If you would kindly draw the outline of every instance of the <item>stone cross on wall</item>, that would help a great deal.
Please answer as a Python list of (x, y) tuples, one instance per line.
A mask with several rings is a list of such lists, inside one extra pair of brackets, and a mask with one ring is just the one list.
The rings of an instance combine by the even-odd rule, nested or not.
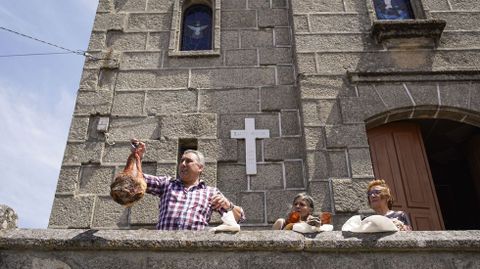
[(241, 139), (245, 139), (246, 167), (246, 175), (254, 175), (257, 173), (256, 164), (256, 145), (255, 140), (258, 138), (269, 138), (269, 130), (265, 129), (261, 129), (255, 130), (255, 118), (245, 118), (245, 130), (231, 130), (231, 138)]

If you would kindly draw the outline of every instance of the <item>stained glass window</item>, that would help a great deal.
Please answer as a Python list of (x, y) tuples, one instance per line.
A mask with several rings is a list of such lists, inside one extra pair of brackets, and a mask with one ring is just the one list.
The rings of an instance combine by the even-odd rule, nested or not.
[(198, 50), (212, 50), (212, 12), (211, 8), (205, 5), (193, 5), (185, 10), (183, 20), (182, 33), (181, 51)]
[(413, 11), (409, 0), (374, 0), (375, 11), (378, 19), (381, 20), (395, 20), (414, 19)]

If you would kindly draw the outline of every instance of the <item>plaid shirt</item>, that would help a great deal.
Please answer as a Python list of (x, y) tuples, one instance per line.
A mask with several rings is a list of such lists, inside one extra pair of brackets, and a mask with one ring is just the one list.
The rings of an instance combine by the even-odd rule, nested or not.
[[(207, 186), (204, 181), (200, 181), (198, 185), (189, 188), (185, 188), (181, 180), (165, 176), (155, 176), (144, 174), (144, 177), (147, 184), (147, 193), (160, 197), (159, 206), (159, 215), (157, 229), (162, 230), (202, 230), (208, 226), (213, 210), (210, 204), (211, 198), (217, 194), (223, 195), (217, 188)], [(245, 219), (242, 211), (240, 222)], [(222, 208), (218, 212), (222, 214), (226, 211)]]

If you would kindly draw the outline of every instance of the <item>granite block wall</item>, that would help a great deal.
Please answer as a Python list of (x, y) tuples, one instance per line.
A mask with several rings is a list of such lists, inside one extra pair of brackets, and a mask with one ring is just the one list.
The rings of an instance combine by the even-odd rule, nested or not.
[[(182, 54), (175, 51), (179, 27), (176, 17), (184, 0), (100, 0), (89, 46), (90, 57), (85, 63), (50, 221), (49, 228), (89, 228), (126, 229), (143, 227), (152, 228), (156, 220), (156, 199), (148, 197), (129, 210), (109, 201), (108, 186), (114, 175), (122, 169), (129, 151), (129, 138), (134, 137), (146, 141), (148, 149), (144, 161), (146, 172), (175, 174), (178, 149), (186, 139), (197, 139), (198, 149), (206, 153), (207, 167), (204, 178), (209, 184), (218, 186), (231, 200), (245, 208), (248, 220), (244, 227), (267, 229), (275, 219), (286, 214), (294, 194), (306, 190), (315, 197), (317, 211), (332, 211), (337, 224), (352, 214), (369, 210), (364, 195), (366, 183), (374, 177), (366, 130), (393, 121), (419, 118), (444, 119), (480, 126), (480, 19), (480, 7), (477, 0), (412, 0), (418, 17), (405, 27), (415, 27), (427, 21), (438, 28), (414, 32), (414, 36), (389, 31), (387, 38), (376, 36), (372, 29), (377, 24), (371, 0), (216, 0), (214, 4), (216, 17), (215, 52), (204, 54)], [(230, 131), (244, 129), (244, 121), (247, 117), (255, 119), (255, 128), (270, 130), (270, 138), (256, 140), (258, 175), (245, 175), (245, 141), (230, 138)], [(97, 131), (98, 122), (109, 118), (109, 127), (106, 134)], [(438, 30), (441, 34), (430, 35), (430, 31)]]
[[(238, 0), (212, 1), (212, 6), (220, 10), (219, 26), (218, 55), (172, 55), (172, 31), (178, 28), (174, 13), (185, 1), (173, 0), (100, 0), (89, 46), (89, 53), (95, 57), (86, 59), (49, 225), (50, 228), (104, 228), (108, 229), (153, 228), (156, 221), (158, 200), (154, 197), (147, 197), (129, 210), (116, 204), (109, 198), (109, 184), (124, 165), (129, 152), (129, 139), (135, 137), (146, 142), (148, 148), (143, 162), (148, 174), (175, 174), (178, 150), (183, 139), (196, 139), (198, 148), (206, 154), (207, 168), (203, 176), (210, 185), (218, 186), (229, 199), (245, 208), (247, 216), (246, 226), (269, 227), (272, 221), (286, 213), (294, 195), (307, 189), (305, 177), (303, 135), (299, 106), (299, 93), (296, 82), (293, 48), (290, 1)], [(271, 138), (256, 141), (258, 169), (257, 175), (247, 176), (245, 168), (245, 141), (230, 138), (230, 130), (243, 129), (245, 117), (254, 118), (257, 129), (269, 129)], [(96, 130), (100, 118), (109, 118), (109, 126), (106, 134)]]
[(425, 36), (405, 38), (401, 36), (380, 42), (372, 34), (372, 26), (376, 21), (371, 0), (356, 1), (350, 0), (322, 1), (300, 0), (291, 1), (296, 62), (298, 68), (301, 109), (306, 145), (306, 161), (307, 179), (312, 193), (318, 193), (317, 185), (331, 183), (333, 197), (323, 199), (328, 206), (330, 200), (338, 220), (350, 214), (370, 210), (364, 196), (367, 182), (374, 178), (370, 157), (366, 130), (388, 122), (416, 118), (436, 118), (449, 119), (479, 126), (478, 93), (480, 88), (478, 72), (480, 49), (476, 40), (479, 35), (480, 20), (475, 19), (480, 13), (479, 1), (443, 1), (413, 0), (422, 10), (424, 20), (444, 20), (446, 25), (439, 40), (432, 40)]

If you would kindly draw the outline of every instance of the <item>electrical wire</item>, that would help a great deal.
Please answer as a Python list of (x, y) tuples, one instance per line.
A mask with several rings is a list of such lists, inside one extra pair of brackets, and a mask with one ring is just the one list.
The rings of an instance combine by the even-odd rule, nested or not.
[[(43, 43), (69, 52), (70, 53), (64, 53), (63, 54), (67, 54), (71, 53), (84, 56), (93, 60), (109, 60), (109, 59), (99, 58), (93, 56), (87, 52), (82, 50), (72, 50), (52, 43), (24, 34), (11, 29), (0, 26), (0, 30), (3, 30), (17, 35)], [(49, 54), (37, 53), (33, 53), (30, 55), (26, 54), (14, 56), (10, 56), (6, 55), (6, 57), (30, 56), (44, 55), (48, 55)], [(112, 60), (116, 62), (118, 60), (114, 59), (111, 59)], [(51, 53), (54, 54), (62, 54), (62, 53)]]
[(20, 57), (31, 56), (42, 56), (47, 55), (68, 54), (72, 54), (72, 52), (52, 52), (50, 53), (36, 53), (20, 54), (16, 54), (0, 55), (0, 58)]

